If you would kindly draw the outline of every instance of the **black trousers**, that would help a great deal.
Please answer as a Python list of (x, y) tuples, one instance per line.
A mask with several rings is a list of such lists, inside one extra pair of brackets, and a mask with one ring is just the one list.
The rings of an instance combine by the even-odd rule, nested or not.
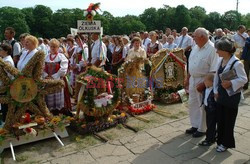
[(249, 75), (250, 65), (250, 61), (248, 60), (244, 60), (244, 67), (248, 80), (248, 81), (245, 85), (245, 87), (248, 87), (249, 79)]
[(191, 51), (192, 50), (188, 51), (187, 51), (184, 53), (186, 57), (187, 61), (187, 74), (188, 72), (189, 62), (189, 58)]
[(1, 104), (1, 111), (2, 117), (2, 121), (5, 122), (6, 117), (8, 110), (8, 104)]
[(206, 138), (205, 140), (213, 142), (216, 140), (216, 132), (217, 116), (216, 109), (209, 109), (208, 106), (205, 106), (206, 116), (206, 121), (207, 127), (206, 134)]
[(235, 148), (234, 129), (235, 124), (237, 115), (238, 113), (238, 107), (234, 108), (227, 107), (223, 105), (218, 103), (216, 111), (217, 111), (217, 132), (218, 134), (217, 139), (217, 143), (218, 145), (222, 144), (224, 146), (228, 148)]

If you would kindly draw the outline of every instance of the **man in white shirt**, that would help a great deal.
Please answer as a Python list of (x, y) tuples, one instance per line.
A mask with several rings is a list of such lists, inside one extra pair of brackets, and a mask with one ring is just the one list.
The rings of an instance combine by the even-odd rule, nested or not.
[(150, 42), (151, 44), (151, 39), (149, 39), (149, 35), (147, 31), (146, 32), (145, 31), (143, 35), (144, 37), (142, 40), (142, 47), (143, 47), (145, 51), (147, 51), (147, 47)]
[(47, 47), (46, 46), (43, 42), (43, 38), (38, 38), (39, 45), (38, 46), (38, 50), (39, 50), (43, 51), (46, 56), (48, 53)]
[(14, 28), (10, 27), (8, 27), (5, 29), (5, 33), (4, 34), (7, 44), (11, 45), (12, 49), (11, 57), (12, 57), (15, 64), (16, 65), (19, 59), (19, 56), (21, 52), (21, 45), (14, 39), (15, 33), (15, 32)]
[(194, 39), (196, 43), (190, 55), (189, 62), (189, 73), (187, 81), (186, 79), (186, 84), (189, 88), (189, 115), (192, 128), (186, 130), (186, 133), (193, 134), (193, 137), (199, 137), (203, 136), (206, 130), (206, 119), (204, 110), (202, 105), (202, 92), (205, 88), (204, 81), (204, 77), (209, 73), (216, 72), (216, 69), (219, 58), (214, 47), (214, 45), (209, 39), (209, 35), (208, 31), (204, 28), (197, 28), (194, 33)]
[[(188, 34), (188, 29), (187, 27), (183, 27), (182, 30), (182, 34), (178, 39), (178, 44), (177, 44), (178, 46), (176, 47), (184, 49), (185, 55), (187, 59), (188, 62), (189, 56), (191, 51), (192, 43), (193, 39)], [(187, 61), (187, 66), (188, 68), (188, 63)]]
[(178, 45), (178, 41), (177, 30), (175, 29), (173, 29), (171, 33), (172, 36), (173, 34), (174, 39), (174, 43)]
[(245, 45), (246, 38), (249, 37), (247, 33), (245, 33), (246, 29), (244, 25), (240, 25), (238, 28), (238, 29), (237, 33), (233, 36), (233, 38), (236, 44), (236, 47), (241, 48), (243, 48)]
[[(100, 67), (104, 66), (106, 61), (106, 57), (107, 49), (104, 43), (99, 39), (99, 35), (101, 34), (98, 33), (93, 33), (91, 36), (93, 41), (94, 41), (91, 46), (91, 60), (89, 57), (89, 63), (90, 63), (96, 66), (96, 67)], [(89, 56), (90, 58), (90, 55)]]

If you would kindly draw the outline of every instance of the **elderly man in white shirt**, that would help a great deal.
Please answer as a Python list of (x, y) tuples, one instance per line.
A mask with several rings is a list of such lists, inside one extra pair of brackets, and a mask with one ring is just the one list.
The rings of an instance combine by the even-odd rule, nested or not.
[(240, 48), (243, 48), (245, 45), (246, 38), (249, 37), (247, 33), (245, 33), (246, 29), (244, 25), (240, 25), (238, 28), (238, 32), (233, 36), (233, 40), (236, 42), (236, 46)]
[(210, 72), (216, 72), (217, 68), (217, 64), (219, 60), (219, 56), (217, 55), (216, 50), (213, 43), (209, 39), (209, 35), (208, 31), (204, 28), (197, 28), (194, 33), (194, 39), (196, 43), (190, 55), (189, 62), (189, 74), (188, 79), (185, 84), (189, 86), (189, 114), (190, 120), (192, 127), (186, 130), (186, 133), (191, 134), (195, 137), (199, 137), (203, 136), (206, 130), (206, 119), (204, 110), (202, 104), (202, 93), (205, 86), (203, 81), (206, 74)]
[(92, 36), (91, 35), (93, 41), (94, 41), (91, 46), (92, 47), (91, 54), (91, 59), (90, 63), (96, 66), (97, 67), (101, 67), (105, 65), (106, 60), (106, 56), (107, 50), (106, 46), (99, 38), (99, 33), (93, 33)]

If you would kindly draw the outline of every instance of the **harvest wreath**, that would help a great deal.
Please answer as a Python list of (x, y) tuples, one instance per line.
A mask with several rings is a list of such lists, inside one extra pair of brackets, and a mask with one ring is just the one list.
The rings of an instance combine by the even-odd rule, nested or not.
[(156, 107), (150, 102), (153, 98), (152, 89), (151, 91), (152, 82), (149, 77), (151, 67), (151, 63), (149, 59), (140, 57), (136, 57), (132, 59), (123, 63), (120, 69), (119, 70), (119, 78), (124, 79), (122, 92), (123, 92), (122, 98), (124, 103), (119, 108), (127, 111), (133, 114), (142, 114), (151, 110)]
[(78, 99), (77, 109), (77, 113), (76, 117), (79, 118), (80, 109), (84, 114), (88, 116), (99, 117), (107, 116), (112, 113), (113, 110), (119, 105), (120, 101), (119, 102), (120, 92), (120, 87), (121, 87), (119, 79), (112, 75), (104, 71), (100, 68), (98, 68), (94, 66), (89, 66), (91, 67), (88, 67), (85, 73), (80, 74), (77, 78), (77, 82), (82, 84), (79, 94)]
[[(8, 110), (5, 123), (2, 130), (0, 128), (0, 134), (1, 138), (5, 138), (2, 136), (6, 136), (6, 133), (17, 136), (23, 135), (30, 131), (30, 129), (27, 131), (23, 130), (26, 128), (20, 128), (23, 126), (29, 128), (30, 126), (35, 127), (38, 122), (30, 118), (35, 118), (39, 121), (38, 116), (41, 122), (42, 119), (46, 125), (53, 117), (47, 107), (45, 101), (45, 95), (61, 90), (64, 86), (64, 82), (61, 80), (57, 80), (41, 79), (41, 77), (43, 70), (44, 59), (45, 55), (42, 51), (38, 51), (29, 61), (23, 70), (20, 72), (16, 68), (5, 62), (0, 58), (0, 79), (2, 82), (2, 86), (0, 86), (0, 103), (4, 104), (8, 104)], [(31, 123), (35, 123), (36, 124), (28, 125)]]

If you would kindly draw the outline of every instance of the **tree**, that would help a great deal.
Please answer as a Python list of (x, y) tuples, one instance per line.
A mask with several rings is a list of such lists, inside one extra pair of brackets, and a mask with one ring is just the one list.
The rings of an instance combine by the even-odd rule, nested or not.
[(52, 25), (51, 23), (51, 30), (50, 37), (54, 37), (65, 36), (70, 33), (70, 29), (71, 27), (75, 27), (75, 22), (78, 20), (74, 20), (74, 16), (73, 11), (72, 9), (62, 9), (58, 10), (54, 13), (53, 14), (51, 19), (53, 23)]
[(225, 26), (226, 27), (230, 29), (231, 30), (236, 30), (239, 25), (240, 23), (241, 25), (241, 14), (234, 10), (230, 10), (230, 11), (225, 12), (223, 16), (222, 14), (222, 21), (224, 22)]
[(202, 27), (206, 18), (206, 10), (203, 8), (199, 6), (194, 6), (196, 7), (190, 8), (189, 12), (192, 19), (191, 18), (190, 31), (194, 31), (196, 28), (201, 27)]
[(146, 27), (148, 31), (154, 30), (157, 29), (157, 24), (159, 20), (158, 14), (156, 8), (149, 8), (145, 10), (144, 10), (143, 14), (139, 15), (140, 20)]
[(159, 17), (158, 20), (159, 20), (158, 22), (157, 29), (159, 30), (163, 30), (164, 32), (167, 27), (172, 28), (174, 28), (174, 20), (175, 12), (175, 8), (170, 7), (166, 5), (165, 6), (164, 8), (159, 8), (157, 11)]
[(247, 14), (242, 17), (243, 24), (245, 24), (248, 29), (250, 28), (250, 13)]
[(204, 22), (204, 27), (211, 32), (212, 32), (217, 28), (221, 28), (223, 26), (223, 22), (221, 20), (221, 15), (217, 12), (212, 12), (210, 13), (209, 13)]
[(174, 28), (175, 28), (180, 31), (183, 27), (187, 27), (190, 28), (191, 18), (189, 12), (189, 10), (183, 5), (178, 5), (176, 8), (175, 16), (174, 19), (175, 17), (173, 24), (174, 24)]
[(26, 22), (25, 17), (25, 16), (19, 9), (10, 7), (2, 7), (4, 8), (0, 8), (0, 30), (2, 33), (0, 36), (0, 40), (3, 40), (4, 38), (3, 31), (4, 33), (5, 28), (8, 27), (13, 27), (15, 29), (16, 33), (16, 38), (18, 38), (20, 34), (24, 33), (29, 32), (29, 28)]
[(31, 7), (27, 8), (24, 8), (20, 11), (25, 15), (25, 19), (29, 28), (30, 28), (30, 33), (33, 34), (35, 30), (34, 27), (35, 21), (33, 13), (33, 8)]
[(53, 11), (52, 13), (52, 10), (50, 8), (42, 5), (38, 5), (34, 7), (33, 13), (35, 21), (34, 28), (34, 34), (32, 35), (40, 36), (48, 38), (52, 37), (51, 36), (51, 30), (53, 30), (52, 27), (53, 22), (51, 21)]
[(113, 23), (114, 18), (113, 15), (106, 11), (105, 11), (101, 14), (97, 14), (95, 18), (95, 20), (100, 20), (101, 22), (101, 24), (103, 28), (103, 32), (106, 34), (112, 33), (111, 32), (110, 25), (112, 21)]
[(126, 16), (121, 18), (123, 23), (122, 24), (122, 30), (119, 32), (122, 34), (127, 34), (127, 35), (131, 33), (133, 31), (144, 31), (146, 30), (146, 26), (142, 23), (138, 17), (133, 15), (126, 15)]

